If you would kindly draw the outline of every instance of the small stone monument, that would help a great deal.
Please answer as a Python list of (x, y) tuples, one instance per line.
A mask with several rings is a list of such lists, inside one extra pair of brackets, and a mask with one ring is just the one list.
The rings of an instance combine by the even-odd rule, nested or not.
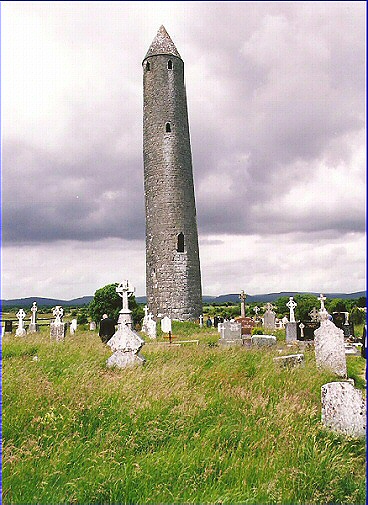
[(286, 332), (286, 342), (295, 341), (297, 340), (297, 324), (295, 320), (295, 317), (294, 310), (297, 305), (295, 301), (294, 302), (293, 297), (289, 297), (289, 301), (285, 304), (289, 309), (290, 313), (289, 318), (289, 322), (285, 324)]
[(16, 331), (16, 336), (20, 336), (22, 337), (26, 335), (26, 330), (24, 326), (24, 320), (26, 316), (26, 315), (25, 311), (21, 308), (17, 313), (16, 316), (18, 319), (18, 327)]
[(287, 317), (285, 315), (281, 320), (283, 327), (285, 328), (286, 325), (289, 321)]
[(321, 308), (319, 312), (319, 316), (321, 323), (319, 328), (314, 331), (315, 338), (314, 338), (316, 362), (317, 366), (328, 369), (341, 377), (347, 377), (347, 371), (343, 331), (335, 326), (333, 322), (328, 319), (328, 313), (324, 306), (325, 297), (321, 294), (319, 298), (321, 304)]
[(301, 322), (299, 325), (299, 326), (301, 333), (301, 339), (304, 339), (304, 331), (305, 325)]
[(147, 317), (147, 322), (146, 326), (147, 330), (147, 334), (150, 339), (156, 339), (157, 335), (156, 320), (155, 322), (154, 317), (152, 313), (149, 313)]
[(117, 294), (122, 298), (122, 308), (119, 313), (118, 322), (118, 328), (120, 328), (124, 325), (128, 325), (131, 328), (133, 328), (133, 322), (132, 313), (128, 306), (128, 298), (133, 295), (135, 291), (135, 287), (131, 286), (128, 280), (121, 282), (116, 289)]
[(317, 311), (316, 307), (313, 307), (312, 311), (309, 314), (310, 317), (312, 322), (316, 322), (319, 321), (318, 309)]
[(53, 316), (54, 314), (55, 320), (50, 323), (50, 339), (57, 342), (64, 341), (65, 336), (66, 332), (66, 325), (62, 322), (63, 314), (63, 308), (60, 306), (54, 306), (56, 307), (52, 310)]
[(246, 295), (244, 291), (245, 290), (242, 290), (239, 296), (239, 298), (241, 301), (241, 318), (245, 318), (246, 317), (246, 313), (245, 306)]
[(147, 304), (144, 308), (144, 312), (145, 314), (142, 323), (142, 327), (141, 331), (147, 334), (148, 334), (147, 324), (148, 322), (148, 316), (149, 310)]
[(39, 326), (37, 323), (37, 313), (38, 309), (37, 308), (37, 304), (35, 300), (31, 308), (32, 315), (31, 316), (31, 321), (28, 330), (29, 333), (35, 333), (39, 332)]
[(242, 346), (243, 342), (241, 331), (241, 323), (235, 322), (225, 322), (223, 323), (219, 323), (220, 333), (220, 337), (219, 344), (226, 346)]
[(95, 331), (96, 329), (96, 323), (95, 321), (91, 321), (89, 325), (89, 330), (91, 331)]
[(253, 335), (251, 338), (251, 342), (253, 346), (260, 347), (265, 347), (276, 345), (277, 341), (276, 336), (272, 335)]
[(278, 364), (286, 368), (291, 368), (299, 365), (303, 365), (304, 363), (304, 354), (300, 353), (302, 354), (295, 354), (280, 356), (273, 358), (273, 361)]
[(200, 315), (199, 318), (199, 325), (201, 329), (203, 326), (203, 315)]
[(70, 326), (70, 334), (73, 335), (74, 335), (77, 329), (77, 319), (72, 319)]
[(361, 391), (357, 390), (350, 382), (331, 382), (323, 385), (321, 389), (322, 408), (321, 417), (322, 422), (325, 426), (338, 433), (348, 436), (358, 438), (366, 436), (366, 403)]
[(113, 352), (113, 354), (106, 362), (107, 367), (112, 367), (125, 368), (131, 366), (144, 364), (145, 358), (139, 355), (139, 352), (145, 342), (141, 337), (126, 324), (121, 323), (115, 333), (107, 343)]
[(10, 333), (11, 335), (13, 328), (13, 324), (12, 326), (13, 321), (11, 320), (5, 320), (5, 333)]
[(271, 303), (267, 303), (266, 308), (266, 310), (264, 314), (264, 327), (269, 330), (274, 330), (275, 328), (275, 321), (276, 315), (274, 311), (273, 310), (273, 306)]

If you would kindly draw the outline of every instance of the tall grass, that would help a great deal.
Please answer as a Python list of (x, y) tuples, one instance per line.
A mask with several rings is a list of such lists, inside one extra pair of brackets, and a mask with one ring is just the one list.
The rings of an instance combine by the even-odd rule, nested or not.
[[(181, 335), (202, 340), (200, 346), (168, 347), (149, 342), (141, 351), (148, 361), (143, 367), (121, 370), (106, 370), (105, 363), (110, 354), (95, 332), (78, 333), (59, 344), (51, 343), (46, 333), (21, 339), (13, 337), (4, 338), (3, 346), (3, 502), (7, 504), (58, 504), (67, 503), (90, 504), (156, 503), (341, 504), (363, 504), (365, 500), (365, 442), (340, 437), (323, 429), (320, 422), (320, 389), (322, 384), (337, 379), (333, 375), (316, 369), (313, 351), (306, 351), (306, 366), (289, 370), (279, 368), (272, 362), (277, 350), (224, 349), (207, 345), (219, 335), (206, 329), (194, 336), (184, 325)], [(349, 357), (349, 366), (357, 376), (362, 373), (364, 362), (361, 358)]]

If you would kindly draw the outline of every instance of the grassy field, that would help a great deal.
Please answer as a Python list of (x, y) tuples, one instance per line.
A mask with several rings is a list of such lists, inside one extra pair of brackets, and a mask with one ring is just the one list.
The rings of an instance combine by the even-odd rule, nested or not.
[[(320, 389), (322, 384), (337, 379), (333, 374), (316, 370), (313, 349), (305, 352), (306, 366), (290, 370), (278, 369), (271, 359), (280, 353), (275, 350), (224, 349), (217, 347), (218, 333), (188, 325), (175, 325), (173, 331), (180, 339), (199, 338), (201, 345), (165, 346), (156, 342), (146, 344), (141, 352), (148, 360), (143, 367), (126, 370), (106, 370), (105, 363), (110, 354), (95, 332), (80, 331), (60, 344), (51, 343), (47, 332), (21, 339), (11, 336), (3, 339), (3, 503), (8, 504), (160, 504), (184, 503), (309, 504), (365, 504), (365, 442), (337, 436), (323, 429), (320, 422)], [(349, 376), (355, 378), (357, 387), (364, 388), (363, 372), (366, 361), (359, 357), (348, 357)]]

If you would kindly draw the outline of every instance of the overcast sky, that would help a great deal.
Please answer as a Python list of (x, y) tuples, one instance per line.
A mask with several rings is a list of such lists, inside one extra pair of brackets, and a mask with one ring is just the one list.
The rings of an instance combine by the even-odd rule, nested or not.
[(145, 295), (145, 229), (142, 142), (142, 61), (161, 23), (165, 26), (185, 63), (185, 78), (188, 102), (199, 235), (203, 294), (214, 295), (244, 291), (250, 294), (285, 291), (351, 292), (365, 289), (365, 16), (366, 2), (2, 2), (2, 105), (3, 109), (2, 234), (2, 298), (41, 296), (68, 299), (91, 294), (106, 284), (129, 279), (136, 287), (136, 295)]

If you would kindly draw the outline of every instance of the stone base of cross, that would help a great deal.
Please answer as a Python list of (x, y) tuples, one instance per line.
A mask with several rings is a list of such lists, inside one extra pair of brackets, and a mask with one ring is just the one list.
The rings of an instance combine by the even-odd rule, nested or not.
[(124, 308), (119, 311), (118, 324), (118, 329), (122, 329), (120, 328), (125, 325), (133, 329), (133, 322), (132, 311)]

